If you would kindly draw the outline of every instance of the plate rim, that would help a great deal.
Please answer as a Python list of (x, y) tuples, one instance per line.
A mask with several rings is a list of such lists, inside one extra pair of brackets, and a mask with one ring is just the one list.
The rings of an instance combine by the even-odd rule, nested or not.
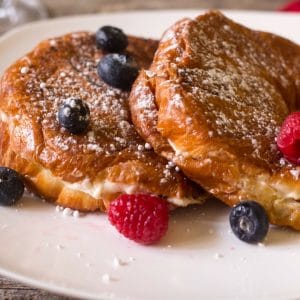
[(175, 14), (181, 12), (186, 14), (199, 12), (199, 14), (209, 11), (213, 11), (218, 10), (225, 14), (231, 14), (260, 15), (271, 15), (288, 16), (292, 18), (299, 18), (300, 14), (292, 14), (288, 12), (274, 11), (253, 10), (237, 9), (220, 9), (216, 8), (208, 9), (198, 8), (200, 9), (168, 9), (146, 10), (130, 10), (109, 12), (105, 12), (84, 14), (77, 14), (73, 15), (61, 16), (55, 18), (45, 19), (29, 22), (18, 26), (9, 30), (3, 34), (0, 38), (0, 43), (1, 43), (11, 36), (21, 31), (25, 31), (41, 25), (53, 24), (62, 22), (67, 21), (73, 21), (76, 19), (83, 19), (94, 18), (104, 16), (110, 16), (114, 17), (118, 15), (135, 15), (144, 14), (153, 15), (157, 13)]
[[(69, 16), (65, 16), (52, 19), (46, 19), (28, 23), (17, 27), (7, 32), (0, 37), (0, 46), (10, 37), (23, 31), (31, 30), (42, 25), (45, 26), (51, 24), (51, 25), (58, 24), (65, 21), (75, 21), (79, 19), (83, 19), (94, 18), (104, 16), (110, 16), (115, 17), (119, 15), (145, 14), (154, 15), (157, 13), (161, 13), (170, 14), (182, 12), (183, 15), (186, 14), (199, 12), (199, 14), (211, 9), (164, 9), (162, 10), (131, 10), (105, 13), (86, 14), (82, 14)], [(53, 283), (38, 280), (24, 275), (21, 275), (13, 271), (11, 271), (0, 266), (0, 274), (13, 280), (21, 282), (32, 287), (44, 290), (56, 294), (64, 296), (70, 296), (76, 298), (101, 299), (106, 299), (109, 297), (105, 294), (97, 296), (72, 288), (59, 286)], [(252, 10), (251, 11), (245, 10), (221, 10), (223, 13), (253, 15), (283, 15), (285, 16), (289, 13), (283, 12)], [(289, 14), (293, 18), (299, 18), (300, 22), (300, 15), (293, 14)], [(115, 295), (114, 300), (122, 299)]]

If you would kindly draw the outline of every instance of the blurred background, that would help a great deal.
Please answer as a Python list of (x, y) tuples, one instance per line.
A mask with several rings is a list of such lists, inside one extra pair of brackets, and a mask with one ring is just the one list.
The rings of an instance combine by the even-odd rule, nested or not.
[(131, 0), (43, 0), (43, 2), (49, 10), (50, 16), (67, 15), (81, 13), (87, 13), (107, 11), (129, 10), (136, 9), (160, 9), (183, 8), (187, 9), (190, 8), (215, 8), (238, 9), (270, 10), (275, 10), (284, 5), (288, 1), (284, 0), (207, 0), (153, 0), (149, 1)]
[(300, 6), (299, 1), (294, 1), (294, 4), (287, 6), (287, 0), (183, 0), (153, 0), (149, 1), (131, 0), (0, 0), (0, 34), (14, 27), (24, 23), (40, 19), (58, 17), (70, 15), (120, 11), (124, 10), (163, 9), (190, 9), (194, 8), (201, 9), (216, 8), (225, 9), (268, 10), (273, 11), (285, 8), (288, 9)]

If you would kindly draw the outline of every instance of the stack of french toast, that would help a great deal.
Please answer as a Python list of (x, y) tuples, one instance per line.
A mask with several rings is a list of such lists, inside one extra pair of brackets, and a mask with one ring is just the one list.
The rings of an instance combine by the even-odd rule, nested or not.
[[(125, 35), (121, 29), (106, 25), (95, 33), (77, 32), (43, 41), (31, 51), (8, 68), (1, 78), (0, 119), (0, 164), (16, 171), (23, 176), (28, 189), (61, 206), (83, 211), (107, 210), (111, 202), (121, 194), (155, 194), (173, 207), (201, 204), (212, 196), (232, 206), (246, 200), (253, 200), (263, 207), (271, 223), (300, 229), (300, 147), (300, 122), (294, 114), (300, 107), (300, 46), (290, 41), (270, 33), (255, 31), (236, 23), (217, 11), (210, 11), (194, 19), (184, 18), (166, 30), (160, 41)], [(293, 117), (283, 130), (282, 125), (291, 113)]]

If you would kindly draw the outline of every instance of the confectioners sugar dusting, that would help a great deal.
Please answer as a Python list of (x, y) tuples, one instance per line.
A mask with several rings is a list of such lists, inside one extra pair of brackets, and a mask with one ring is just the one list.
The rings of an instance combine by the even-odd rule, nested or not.
[[(26, 75), (23, 80), (26, 80), (26, 93), (30, 98), (30, 102), (27, 102), (27, 109), (30, 113), (30, 117), (34, 118), (43, 125), (44, 130), (56, 132), (51, 139), (51, 143), (56, 147), (62, 151), (68, 151), (75, 147), (81, 148), (80, 150), (88, 153), (95, 152), (99, 154), (108, 155), (114, 154), (123, 149), (131, 146), (140, 150), (144, 143), (138, 136), (130, 119), (128, 103), (128, 93), (108, 86), (99, 79), (96, 67), (102, 55), (100, 51), (96, 48), (92, 34), (82, 33), (77, 33), (72, 35), (69, 42), (72, 48), (76, 50), (69, 61), (58, 62), (58, 68), (46, 78), (42, 78), (40, 74), (44, 71), (26, 65), (20, 69), (20, 73)], [(80, 99), (87, 103), (91, 112), (90, 117), (91, 119), (88, 134), (78, 136), (72, 135), (68, 135), (63, 128), (60, 128), (57, 118), (57, 111), (61, 104), (72, 97)], [(64, 42), (59, 39), (50, 39), (49, 43), (50, 49), (54, 49)]]
[[(272, 164), (274, 160), (279, 161), (279, 154), (276, 144), (276, 137), (283, 121), (289, 111), (282, 94), (292, 87), (288, 75), (281, 60), (276, 58), (276, 53), (269, 49), (265, 49), (260, 45), (261, 41), (253, 31), (247, 30), (242, 31), (235, 28), (233, 23), (225, 18), (213, 16), (204, 20), (194, 20), (180, 24), (181, 35), (171, 34), (166, 33), (164, 40), (167, 46), (161, 48), (161, 57), (166, 58), (158, 61), (152, 70), (160, 74), (168, 67), (171, 81), (175, 73), (173, 88), (179, 81), (184, 90), (192, 97), (194, 105), (198, 107), (209, 130), (208, 137), (221, 137), (233, 140), (246, 149), (253, 158), (260, 159)], [(176, 94), (170, 100), (176, 109), (181, 106), (180, 94)], [(176, 51), (170, 49), (169, 44), (176, 44)], [(172, 27), (169, 31), (177, 31)], [(189, 42), (183, 43), (182, 38)], [(213, 29), (218, 25), (218, 30)]]
[[(102, 81), (97, 73), (97, 65), (103, 54), (96, 46), (94, 34), (84, 32), (72, 34), (43, 42), (44, 51), (42, 56), (39, 52), (36, 58), (34, 51), (32, 60), (43, 60), (51, 57), (51, 53), (59, 50), (60, 54), (55, 62), (43, 63), (32, 63), (29, 58), (22, 61), (23, 66), (19, 70), (19, 79), (25, 88), (25, 94), (29, 101), (24, 101), (27, 116), (38, 124), (46, 138), (45, 148), (40, 153), (40, 158), (48, 163), (50, 154), (53, 158), (58, 157), (58, 153), (65, 154), (68, 160), (69, 153), (81, 155), (90, 155), (89, 159), (100, 162), (104, 159), (111, 162), (123, 151), (132, 153), (136, 160), (142, 159), (144, 164), (153, 165), (164, 181), (161, 184), (175, 178), (175, 170), (170, 172), (167, 162), (161, 158), (155, 159), (150, 144), (146, 143), (137, 133), (131, 120), (128, 101), (129, 93), (109, 86)], [(67, 102), (71, 108), (73, 98), (78, 98), (88, 105), (90, 111), (88, 131), (83, 134), (77, 135), (71, 134), (64, 128), (60, 126), (58, 119), (58, 111), (62, 104)], [(75, 170), (71, 174), (78, 178), (83, 177), (83, 173)], [(136, 58), (141, 61), (141, 65), (145, 64), (147, 57)], [(64, 115), (70, 114), (69, 107), (65, 107)], [(133, 50), (132, 55), (136, 55), (132, 46)], [(68, 211), (63, 213), (68, 215)]]

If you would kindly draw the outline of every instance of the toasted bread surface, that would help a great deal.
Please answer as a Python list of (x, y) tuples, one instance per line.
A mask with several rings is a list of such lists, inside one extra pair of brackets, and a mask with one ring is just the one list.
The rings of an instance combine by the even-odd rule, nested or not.
[[(131, 121), (128, 104), (128, 93), (108, 86), (98, 77), (96, 67), (98, 62), (105, 53), (97, 49), (94, 35), (87, 32), (77, 32), (44, 41), (10, 67), (1, 78), (0, 103), (1, 126), (0, 143), (0, 164), (13, 168), (23, 174), (30, 188), (43, 197), (63, 206), (86, 211), (99, 209), (104, 210), (109, 206), (109, 202), (121, 193), (133, 193), (142, 192), (160, 195), (177, 205), (185, 205), (191, 202), (199, 202), (203, 193), (179, 172), (169, 165), (167, 160), (156, 155), (138, 134)], [(69, 97), (79, 98), (88, 104), (90, 111), (90, 122), (87, 132), (78, 135), (72, 134), (60, 126), (57, 117), (58, 107)], [(157, 46), (157, 41), (129, 36), (129, 44), (126, 50), (126, 54), (134, 57), (140, 67), (145, 68), (149, 66)]]
[(300, 47), (292, 42), (270, 33), (254, 31), (236, 23), (215, 10), (200, 16), (193, 20), (185, 19), (178, 22), (165, 32), (150, 68), (140, 74), (131, 92), (130, 103), (133, 121), (142, 137), (151, 144), (156, 152), (172, 161), (182, 169), (185, 174), (215, 196), (231, 206), (243, 200), (254, 200), (261, 203), (267, 211), (271, 222), (280, 225), (287, 225), (300, 230), (300, 183), (299, 176), (300, 168), (287, 162), (278, 150), (276, 144), (276, 137), (283, 121), (290, 112), (299, 109), (300, 101)]

